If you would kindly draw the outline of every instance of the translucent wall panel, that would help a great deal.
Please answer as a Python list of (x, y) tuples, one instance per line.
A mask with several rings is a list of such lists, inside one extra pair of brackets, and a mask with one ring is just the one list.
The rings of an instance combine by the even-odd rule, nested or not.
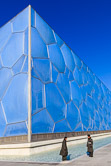
[(0, 102), (0, 136), (1, 138), (4, 134), (5, 129), (6, 125), (6, 123), (5, 114), (2, 106)]
[[(57, 84), (58, 87), (61, 92), (61, 93), (63, 96), (67, 104), (71, 99), (71, 95), (70, 84), (68, 78), (67, 79), (66, 75), (60, 73), (58, 77)], [(65, 87), (65, 88), (64, 89), (64, 87)]]
[[(32, 31), (31, 29), (32, 37), (31, 35), (32, 43), (32, 104), (32, 133), (43, 133), (62, 132), (79, 131), (106, 130), (111, 129), (111, 120), (110, 122), (111, 114), (111, 93), (106, 87), (95, 75), (80, 58), (76, 55), (52, 29), (33, 9), (31, 16), (32, 22)], [(46, 116), (46, 119), (43, 117)]]
[[(64, 72), (66, 77), (68, 77), (70, 71), (66, 66), (65, 68), (65, 72)], [(72, 72), (71, 71), (71, 73), (72, 73)]]
[(23, 51), (24, 55), (28, 55), (28, 28), (27, 28), (24, 33), (24, 51), (23, 49), (24, 53)]
[(2, 67), (1, 56), (0, 59), (0, 70)]
[(1, 28), (0, 29), (0, 52), (1, 50), (8, 41), (11, 35), (11, 23), (10, 22), (8, 23)]
[(92, 119), (94, 119), (94, 115), (95, 111), (97, 108), (97, 106), (93, 100), (90, 96), (87, 96), (86, 100), (86, 104), (88, 109), (88, 113), (89, 112)]
[(28, 101), (28, 96), (27, 98), (28, 94), (27, 92), (28, 86), (28, 79), (27, 74), (19, 74), (15, 76), (14, 77), (11, 82), (7, 90), (5, 95), (2, 100), (3, 105), (6, 115), (8, 123), (13, 123), (23, 121), (25, 119), (27, 119), (27, 113), (28, 109), (27, 105)]
[(63, 99), (63, 98), (60, 93), (56, 85), (52, 83), (49, 83), (51, 84), (47, 84), (45, 87), (46, 93), (46, 107), (49, 112), (54, 120), (56, 122), (64, 118), (65, 118), (66, 112), (66, 105)]
[(61, 47), (64, 42), (63, 41), (54, 31), (55, 39), (59, 47)]
[(15, 62), (22, 56), (23, 52), (23, 46), (24, 48), (23, 41), (23, 33), (16, 33), (12, 34), (12, 35), (6, 45), (3, 49), (2, 53), (1, 54), (2, 61), (4, 66), (7, 67), (12, 67), (14, 65), (14, 61)]
[(26, 73), (28, 72), (28, 55), (27, 57), (26, 55), (25, 60), (21, 69), (21, 72)]
[(29, 8), (27, 8), (19, 14), (10, 21), (7, 24), (0, 28), (0, 129), (1, 127), (0, 133), (0, 137), (20, 135), (27, 134), (27, 127), (26, 122), (28, 118), (28, 68), (28, 64), (26, 64), (26, 60), (28, 56), (28, 24), (29, 16), (28, 14)]
[(46, 59), (33, 59), (33, 67), (35, 71), (36, 72), (38, 77), (42, 82), (46, 83), (51, 82), (52, 78), (52, 67), (50, 61)]
[(74, 79), (72, 72), (69, 72), (68, 79), (69, 77), (69, 81), (73, 81)]
[(88, 128), (90, 123), (90, 118), (88, 110), (86, 104), (83, 102), (80, 107), (80, 111), (81, 117), (82, 122), (86, 128)]
[(83, 79), (81, 70), (80, 70), (76, 67), (74, 71), (74, 75), (73, 73), (74, 77), (74, 78), (79, 85), (83, 85)]
[(55, 43), (55, 39), (54, 36), (53, 31), (49, 25), (36, 13), (36, 17), (34, 18), (36, 18), (35, 23), (36, 21), (36, 27), (42, 38), (45, 42), (47, 44)]
[(49, 52), (49, 56), (51, 61), (55, 66), (58, 70), (60, 72), (64, 72), (65, 68), (65, 63), (63, 57), (63, 56), (60, 49), (57, 44), (52, 44), (48, 46)]
[(0, 84), (0, 100), (2, 98), (5, 93), (5, 92), (7, 89), (12, 77), (12, 73), (10, 69), (6, 68), (2, 68), (0, 71), (0, 79), (1, 77)]
[(79, 123), (75, 129), (74, 131), (76, 132), (77, 131), (83, 131), (83, 127), (82, 123)]
[(68, 103), (67, 106), (67, 119), (72, 129), (72, 130), (76, 129), (77, 126), (80, 121), (80, 116), (79, 111), (75, 105), (74, 105), (73, 101), (72, 101)]
[(82, 65), (82, 62), (79, 57), (72, 52), (73, 58), (74, 56), (74, 61), (77, 67), (80, 69)]
[(72, 71), (74, 70), (75, 66), (75, 65), (74, 61), (73, 56), (70, 49), (69, 48), (66, 44), (64, 44), (61, 46), (61, 50), (63, 54), (65, 61), (66, 66)]
[(5, 130), (4, 137), (9, 136), (22, 135), (26, 135), (27, 133), (27, 127), (26, 122), (20, 122), (22, 123), (11, 124), (7, 125)]
[(63, 120), (55, 124), (54, 132), (71, 132), (72, 131), (67, 121), (65, 120)]
[(32, 132), (35, 133), (46, 133), (53, 132), (54, 122), (47, 110), (43, 109), (45, 110), (43, 110), (32, 116)]
[(32, 57), (44, 58), (48, 58), (47, 49), (45, 42), (43, 40), (37, 30), (38, 29), (32, 28), (31, 31), (31, 39), (32, 53), (31, 51)]
[(25, 10), (18, 15), (11, 21), (12, 27), (13, 32), (19, 32), (23, 31), (27, 28), (29, 20), (29, 8), (27, 7), (28, 8), (24, 9)]
[(45, 85), (39, 80), (33, 77), (32, 78), (32, 114), (33, 114), (39, 111), (44, 108), (45, 108), (45, 102), (46, 104), (45, 97)]
[[(87, 66), (67, 45), (41, 17), (36, 13), (34, 9), (31, 9), (31, 86), (32, 108), (32, 133), (49, 133), (60, 132), (81, 131), (104, 130), (111, 130), (111, 93), (108, 89), (95, 75)], [(29, 38), (28, 34), (29, 30), (29, 8), (27, 8), (10, 21), (7, 24), (0, 28), (0, 127), (2, 128), (0, 131), (0, 137), (27, 134), (28, 106), (28, 44)]]
[(36, 12), (35, 12), (33, 8), (31, 8), (31, 26), (34, 27), (36, 26), (35, 21)]
[(19, 60), (14, 64), (16, 65), (13, 65), (12, 69), (14, 74), (20, 73), (20, 71), (21, 71), (23, 66), (25, 62), (26, 56), (22, 55), (24, 56), (21, 56)]
[(82, 102), (82, 95), (81, 90), (75, 81), (72, 81), (71, 84), (71, 91), (72, 99), (78, 108), (79, 108), (79, 107)]
[(58, 71), (57, 70), (52, 63), (52, 81), (56, 83), (58, 75)]

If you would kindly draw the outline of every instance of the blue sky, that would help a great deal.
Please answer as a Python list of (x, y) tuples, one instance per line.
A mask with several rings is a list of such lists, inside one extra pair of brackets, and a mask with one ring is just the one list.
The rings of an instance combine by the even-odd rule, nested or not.
[(0, 27), (7, 22), (22, 10), (30, 4), (41, 16), (69, 46), (92, 70), (105, 84), (111, 91), (111, 0), (2, 0), (0, 3)]

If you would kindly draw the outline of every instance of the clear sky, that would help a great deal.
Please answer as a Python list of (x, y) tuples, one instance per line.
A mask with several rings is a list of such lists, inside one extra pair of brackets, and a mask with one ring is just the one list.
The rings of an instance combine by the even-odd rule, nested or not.
[(92, 70), (105, 84), (111, 91), (111, 0), (0, 0), (0, 27), (7, 22), (22, 10), (30, 4), (41, 16), (69, 46)]

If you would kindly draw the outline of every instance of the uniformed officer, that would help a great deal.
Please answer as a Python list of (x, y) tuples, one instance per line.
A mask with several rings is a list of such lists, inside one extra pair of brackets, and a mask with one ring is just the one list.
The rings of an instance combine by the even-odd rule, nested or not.
[(93, 157), (93, 141), (90, 135), (91, 134), (86, 135), (88, 136), (87, 147), (87, 152), (89, 153), (89, 157)]

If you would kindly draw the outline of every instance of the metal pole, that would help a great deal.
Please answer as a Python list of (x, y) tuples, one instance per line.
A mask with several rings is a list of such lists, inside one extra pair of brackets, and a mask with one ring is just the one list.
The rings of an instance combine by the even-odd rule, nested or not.
[(28, 142), (31, 142), (31, 117), (32, 103), (31, 88), (31, 5), (29, 5), (29, 20), (28, 35)]

